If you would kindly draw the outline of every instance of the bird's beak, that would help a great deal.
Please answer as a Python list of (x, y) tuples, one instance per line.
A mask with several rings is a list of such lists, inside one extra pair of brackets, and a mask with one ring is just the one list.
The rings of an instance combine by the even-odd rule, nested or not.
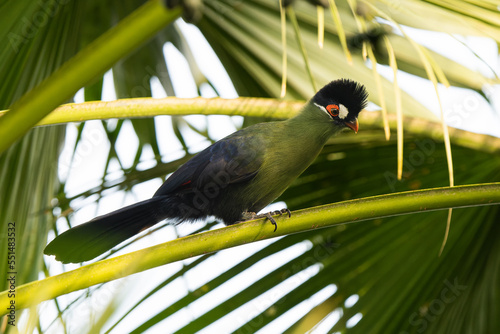
[(355, 119), (354, 120), (349, 122), (345, 122), (345, 125), (350, 128), (356, 133), (358, 132), (359, 126), (357, 118)]

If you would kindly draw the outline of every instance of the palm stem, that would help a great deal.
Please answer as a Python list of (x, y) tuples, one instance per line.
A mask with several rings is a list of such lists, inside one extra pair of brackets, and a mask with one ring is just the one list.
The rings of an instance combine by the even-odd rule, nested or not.
[[(75, 104), (66, 104), (59, 107), (39, 122), (36, 126), (50, 125), (73, 122), (78, 122), (98, 119), (123, 118), (134, 118), (149, 117), (161, 115), (190, 115), (194, 114), (209, 115), (227, 115), (232, 116), (237, 115), (253, 117), (263, 117), (277, 119), (283, 119), (294, 116), (300, 110), (304, 103), (300, 101), (285, 101), (267, 98), (248, 98), (244, 97), (235, 99), (209, 98), (181, 98), (169, 97), (161, 99), (144, 98), (124, 99), (108, 102), (98, 101)], [(488, 153), (500, 153), (500, 138), (470, 132), (450, 127), (449, 131), (450, 139), (454, 144)], [(404, 125), (407, 133), (425, 136), (437, 141), (441, 141), (443, 137), (442, 124), (422, 119), (405, 116)], [(359, 119), (362, 129), (373, 128), (384, 128), (381, 112), (361, 112)], [(387, 113), (388, 123), (391, 129), (397, 129), (397, 120), (395, 114)], [(0, 119), (11, 111), (0, 111)]]
[[(399, 215), (454, 208), (500, 204), (500, 183), (485, 184), (438, 188), (368, 197), (315, 207), (294, 212), (292, 218), (276, 217), (279, 227), (274, 233), (274, 226), (263, 219), (246, 222), (181, 238), (131, 253), (93, 263), (71, 271), (16, 287), (16, 310), (35, 305), (42, 301), (51, 299), (69, 293), (177, 261), (260, 240), (348, 223)], [(0, 315), (5, 314), (10, 303), (7, 290), (0, 294)]]

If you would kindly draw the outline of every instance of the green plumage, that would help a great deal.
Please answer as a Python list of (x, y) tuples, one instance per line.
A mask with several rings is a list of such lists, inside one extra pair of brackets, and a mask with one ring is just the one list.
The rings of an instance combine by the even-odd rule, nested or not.
[(256, 177), (245, 188), (244, 197), (252, 198), (254, 205), (248, 208), (249, 211), (258, 212), (284, 192), (288, 187), (314, 160), (320, 152), (329, 137), (341, 129), (331, 126), (329, 118), (326, 114), (319, 114), (316, 107), (308, 103), (300, 114), (295, 117), (285, 121), (258, 124), (248, 129), (247, 133), (251, 133), (253, 140), (259, 143), (256, 154), (258, 160), (263, 160)]

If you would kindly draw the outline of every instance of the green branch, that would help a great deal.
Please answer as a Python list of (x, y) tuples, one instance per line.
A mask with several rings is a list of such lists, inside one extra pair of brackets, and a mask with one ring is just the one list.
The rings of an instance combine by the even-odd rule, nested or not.
[[(110, 281), (153, 268), (177, 261), (248, 243), (290, 234), (347, 223), (399, 215), (451, 208), (500, 204), (500, 183), (439, 188), (383, 195), (347, 201), (296, 211), (291, 218), (280, 217), (275, 219), (279, 226), (277, 232), (273, 232), (274, 227), (268, 222), (262, 219), (238, 224), (185, 237), (127, 254), (93, 263), (65, 273), (16, 287), (15, 301), (16, 309), (22, 309), (59, 296), (98, 284)], [(8, 297), (9, 292), (5, 291), (0, 294), (0, 315), (6, 313), (12, 299)]]
[[(36, 126), (51, 125), (92, 120), (101, 120), (115, 118), (142, 118), (163, 115), (237, 115), (259, 117), (279, 118), (283, 119), (295, 115), (303, 105), (304, 101), (285, 101), (269, 98), (253, 98), (245, 97), (233, 99), (213, 98), (184, 98), (168, 97), (159, 99), (153, 98), (140, 98), (122, 99), (108, 102), (98, 101), (79, 103), (71, 103), (60, 106), (40, 121)], [(1, 119), (12, 111), (0, 111)]]
[(107, 70), (117, 61), (146, 41), (162, 28), (180, 16), (181, 9), (167, 10), (160, 0), (151, 0), (149, 1), (81, 51), (63, 65), (39, 85), (20, 98), (6, 115), (0, 118), (0, 153), (4, 151), (18, 139), (24, 135), (28, 130), (59, 105), (69, 99), (82, 87)]
[[(60, 106), (39, 122), (37, 126), (51, 125), (92, 120), (99, 120), (115, 118), (141, 118), (162, 115), (234, 115), (283, 119), (294, 116), (300, 110), (304, 103), (300, 101), (286, 101), (268, 98), (253, 98), (243, 97), (235, 99), (209, 98), (182, 98), (169, 97), (161, 99), (145, 98), (124, 99), (107, 102), (100, 101), (86, 102), (77, 104), (73, 103)], [(449, 127), (450, 138), (454, 144), (489, 153), (500, 153), (500, 138), (470, 132)], [(404, 127), (406, 133), (426, 136), (438, 141), (442, 141), (443, 135), (443, 129), (440, 123), (422, 119), (404, 116)], [(359, 119), (362, 129), (371, 128), (383, 129), (382, 117), (380, 112), (361, 112)], [(395, 114), (388, 114), (388, 119), (391, 129), (397, 129), (397, 122)], [(10, 111), (0, 111), (0, 116), (10, 113)]]

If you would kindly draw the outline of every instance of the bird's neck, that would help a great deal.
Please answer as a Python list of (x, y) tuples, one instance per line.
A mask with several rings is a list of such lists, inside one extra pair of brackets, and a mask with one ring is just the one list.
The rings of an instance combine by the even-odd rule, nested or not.
[(329, 138), (336, 133), (336, 129), (330, 117), (320, 110), (310, 101), (309, 101), (297, 115), (287, 120), (289, 130), (293, 133), (300, 137), (305, 136), (310, 140), (315, 139), (320, 146), (324, 145)]

